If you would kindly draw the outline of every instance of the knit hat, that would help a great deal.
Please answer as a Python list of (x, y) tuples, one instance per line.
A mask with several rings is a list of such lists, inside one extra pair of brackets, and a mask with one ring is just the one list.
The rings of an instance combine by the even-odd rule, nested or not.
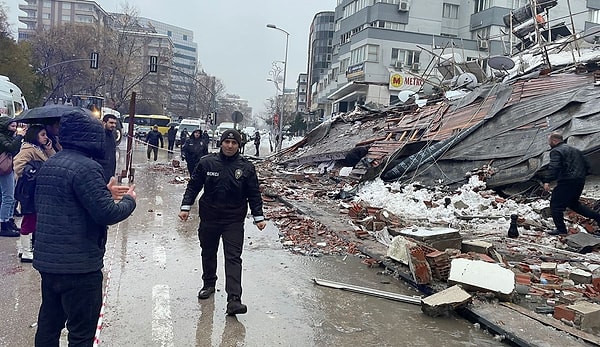
[(227, 139), (231, 139), (235, 140), (238, 144), (239, 145), (241, 145), (241, 136), (239, 132), (233, 129), (228, 129), (223, 132), (220, 139), (220, 143)]

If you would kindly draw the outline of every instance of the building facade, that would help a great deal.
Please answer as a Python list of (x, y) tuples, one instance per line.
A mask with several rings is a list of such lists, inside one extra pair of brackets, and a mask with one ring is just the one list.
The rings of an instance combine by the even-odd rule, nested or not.
[(18, 40), (26, 40), (33, 35), (39, 30), (49, 29), (52, 27), (63, 24), (82, 24), (95, 25), (101, 28), (107, 24), (109, 15), (95, 1), (79, 0), (64, 0), (60, 1), (52, 0), (24, 0), (27, 4), (20, 4), (18, 8), (26, 14), (23, 16), (19, 16), (19, 21), (26, 26), (23, 28), (18, 28)]
[(308, 87), (307, 78), (307, 73), (301, 73), (298, 77), (296, 84), (297, 84), (296, 95), (296, 110), (295, 108), (296, 113), (307, 113), (307, 85)]
[[(510, 54), (514, 45), (518, 43), (514, 36), (504, 34), (517, 28), (507, 28), (504, 18), (513, 10), (529, 4), (529, 0), (338, 0), (335, 10), (335, 26), (332, 61), (327, 73), (320, 76), (318, 84), (312, 88), (311, 112), (318, 109), (326, 115), (351, 110), (358, 104), (389, 105), (396, 102), (398, 93), (404, 90), (420, 91), (425, 86), (431, 83), (440, 84), (445, 77), (432, 70), (430, 64), (435, 64), (446, 57), (463, 62), (474, 61), (481, 69), (477, 73), (484, 77), (487, 70), (487, 60), (490, 56)], [(562, 18), (570, 27), (571, 17), (577, 31), (583, 30), (598, 21), (600, 1), (571, 1), (571, 10), (566, 1), (558, 1), (557, 5), (547, 10), (550, 14), (543, 19)], [(552, 26), (558, 25), (559, 21), (547, 23)]]
[(186, 118), (199, 118), (206, 115), (198, 115), (194, 113), (197, 108), (195, 104), (196, 100), (195, 96), (197, 87), (196, 82), (198, 55), (198, 46), (194, 39), (193, 31), (180, 27), (147, 18), (141, 17), (138, 20), (140, 24), (151, 28), (157, 33), (165, 35), (171, 39), (173, 44), (173, 57), (170, 69), (170, 101), (168, 111), (174, 115), (180, 115)]
[(307, 85), (306, 104), (307, 110), (323, 108), (322, 104), (320, 108), (318, 103), (313, 102), (313, 91), (319, 81), (321, 75), (325, 75), (331, 65), (333, 53), (334, 26), (335, 12), (331, 11), (324, 11), (316, 14), (313, 19), (310, 26), (309, 33), (308, 59), (307, 70)]

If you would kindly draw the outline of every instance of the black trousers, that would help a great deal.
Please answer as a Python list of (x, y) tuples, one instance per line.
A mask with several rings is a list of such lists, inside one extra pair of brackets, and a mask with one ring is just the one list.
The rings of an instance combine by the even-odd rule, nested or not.
[(585, 180), (572, 180), (567, 182), (559, 182), (553, 191), (550, 203), (552, 217), (555, 225), (558, 231), (565, 233), (567, 232), (566, 226), (564, 222), (564, 213), (567, 207), (575, 212), (587, 218), (593, 219), (600, 224), (600, 214), (585, 206), (580, 203), (579, 200), (585, 184)]
[(202, 276), (204, 287), (214, 287), (217, 280), (217, 255), (220, 239), (222, 238), (224, 251), (226, 284), (225, 288), (228, 302), (234, 297), (241, 298), (242, 292), (241, 282), (242, 270), (242, 261), (241, 256), (243, 247), (244, 235), (244, 228), (243, 222), (228, 224), (216, 224), (201, 222), (199, 228), (199, 237), (201, 248), (201, 252), (203, 273)]
[(169, 139), (168, 144), (168, 150), (169, 152), (173, 152), (174, 147), (175, 143), (175, 140), (171, 141)]
[(35, 347), (58, 347), (61, 331), (66, 325), (69, 332), (68, 337), (69, 347), (93, 347), (94, 338), (102, 303), (102, 291), (103, 275), (100, 270), (92, 273), (82, 274), (57, 274), (41, 273), (41, 283), (42, 301), (39, 312), (35, 340)]
[(256, 148), (255, 156), (259, 156), (259, 151), (260, 143), (255, 143), (255, 150)]
[(158, 148), (157, 146), (149, 145), (147, 147), (147, 157), (148, 161), (150, 158), (150, 154), (153, 153), (153, 160), (156, 161), (157, 159), (158, 152)]

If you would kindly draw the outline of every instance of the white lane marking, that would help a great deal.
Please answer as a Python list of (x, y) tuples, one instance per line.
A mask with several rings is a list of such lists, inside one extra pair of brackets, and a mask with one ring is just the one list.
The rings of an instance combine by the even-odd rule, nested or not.
[(166, 268), (166, 251), (164, 246), (156, 245), (155, 246), (153, 252), (154, 261), (156, 266), (160, 268)]
[(153, 342), (158, 343), (158, 346), (165, 347), (174, 347), (174, 337), (170, 307), (170, 288), (166, 285), (157, 285), (153, 287), (153, 306), (152, 329), (152, 336)]

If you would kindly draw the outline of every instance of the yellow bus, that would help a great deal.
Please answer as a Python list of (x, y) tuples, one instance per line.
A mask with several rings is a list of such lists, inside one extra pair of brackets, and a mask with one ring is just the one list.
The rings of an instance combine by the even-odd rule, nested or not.
[[(167, 116), (163, 115), (142, 115), (136, 114), (134, 117), (134, 126), (147, 127), (151, 128), (155, 125), (158, 126), (158, 130), (164, 135), (166, 134), (169, 128), (168, 124), (171, 122), (171, 118)], [(122, 120), (123, 124), (124, 134), (128, 134), (129, 120), (129, 115), (125, 115)]]

